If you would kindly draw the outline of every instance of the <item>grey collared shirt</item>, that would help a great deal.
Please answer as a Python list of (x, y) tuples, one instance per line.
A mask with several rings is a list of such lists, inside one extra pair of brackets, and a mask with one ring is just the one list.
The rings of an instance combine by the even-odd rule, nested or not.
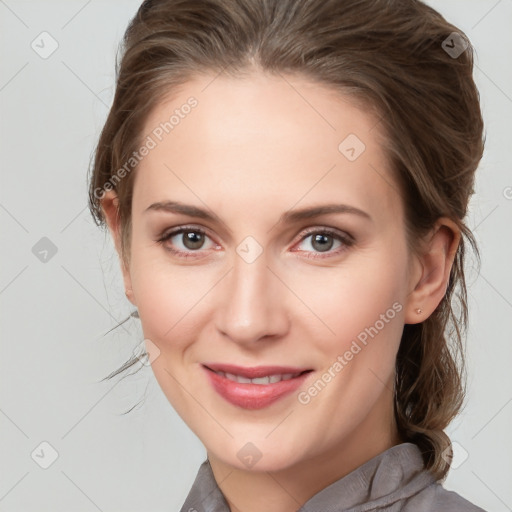
[[(454, 492), (444, 489), (424, 467), (420, 449), (413, 443), (402, 443), (391, 448), (373, 458), (361, 466), (311, 497), (297, 512), (367, 512), (371, 511), (390, 512), (486, 512)], [(180, 512), (230, 512), (230, 508), (216, 482), (208, 459), (200, 467), (193, 485)]]

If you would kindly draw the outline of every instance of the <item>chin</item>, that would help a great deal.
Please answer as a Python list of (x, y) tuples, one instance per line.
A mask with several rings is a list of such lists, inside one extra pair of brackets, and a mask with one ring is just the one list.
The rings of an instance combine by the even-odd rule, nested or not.
[[(286, 469), (300, 461), (304, 454), (304, 447), (299, 443), (295, 446), (285, 446), (281, 440), (269, 443), (266, 439), (251, 441), (245, 435), (243, 440), (237, 441), (233, 440), (223, 449), (217, 444), (214, 450), (207, 450), (212, 454), (227, 465), (243, 471), (266, 472), (275, 472)], [(226, 457), (226, 454), (234, 454), (235, 455)]]

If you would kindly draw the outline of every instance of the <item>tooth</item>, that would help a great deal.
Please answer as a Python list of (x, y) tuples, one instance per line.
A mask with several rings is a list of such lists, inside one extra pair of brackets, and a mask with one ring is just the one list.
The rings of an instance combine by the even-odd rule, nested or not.
[(270, 379), (267, 375), (266, 377), (256, 378), (252, 379), (252, 383), (257, 384), (268, 384), (270, 383)]
[(283, 380), (289, 380), (296, 377), (301, 374), (290, 374), (274, 375), (257, 378), (250, 379), (245, 377), (233, 374), (217, 371), (215, 373), (232, 381), (243, 383), (249, 383), (262, 385), (271, 384), (279, 382)]

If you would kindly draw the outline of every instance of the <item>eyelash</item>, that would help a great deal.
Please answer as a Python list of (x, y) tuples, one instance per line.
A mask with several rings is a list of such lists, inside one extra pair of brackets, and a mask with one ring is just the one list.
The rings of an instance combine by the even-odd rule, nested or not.
[[(335, 251), (327, 251), (325, 256), (314, 256), (308, 255), (307, 258), (314, 259), (322, 259), (339, 255), (340, 254), (352, 246), (355, 242), (351, 236), (341, 234), (337, 231), (329, 228), (312, 228), (304, 232), (300, 241), (301, 242), (312, 235), (318, 234), (327, 235), (341, 242), (343, 245)], [(187, 232), (199, 233), (207, 237), (209, 235), (201, 228), (193, 226), (183, 226), (179, 228), (163, 234), (154, 242), (162, 245), (174, 236)], [(165, 249), (180, 257), (189, 258), (198, 258), (193, 253), (200, 252), (200, 248), (196, 251), (183, 251), (172, 248), (166, 246)], [(293, 252), (304, 252), (308, 253), (310, 251), (301, 251), (297, 250)], [(315, 254), (322, 254), (321, 251)]]

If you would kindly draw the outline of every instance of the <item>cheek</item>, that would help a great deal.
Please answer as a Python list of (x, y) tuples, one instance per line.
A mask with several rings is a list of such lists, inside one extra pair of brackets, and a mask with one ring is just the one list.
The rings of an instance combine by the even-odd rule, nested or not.
[[(323, 418), (326, 410), (330, 414), (341, 409), (351, 411), (350, 420), (342, 414), (330, 419), (330, 431), (334, 437), (338, 430), (347, 427), (351, 421), (355, 426), (392, 386), (396, 357), (403, 330), (404, 308), (404, 299), (406, 295), (406, 279), (403, 254), (386, 255), (383, 251), (346, 266), (346, 270), (341, 268), (336, 273), (316, 280), (315, 292), (309, 294), (309, 305), (329, 328), (331, 332), (324, 327), (323, 335), (316, 337), (315, 349), (321, 353), (323, 368), (319, 375), (319, 382), (312, 384), (301, 397), (303, 403), (308, 403), (309, 410), (318, 412), (311, 415), (311, 428), (316, 428), (314, 417)], [(321, 399), (314, 398), (321, 395)]]
[(196, 278), (191, 270), (186, 272), (155, 261), (151, 264), (145, 263), (140, 258), (140, 266), (133, 266), (135, 278), (131, 280), (137, 303), (144, 338), (149, 339), (158, 349), (158, 355), (151, 364), (152, 370), (158, 383), (169, 401), (182, 417), (186, 417), (187, 395), (182, 390), (180, 384), (185, 381), (184, 369), (198, 329), (200, 329), (201, 299), (206, 293), (206, 285), (201, 285), (202, 280)]
[(405, 259), (399, 254), (388, 255), (384, 253), (374, 252), (367, 257), (359, 256), (347, 261), (331, 272), (326, 269), (313, 269), (296, 274), (294, 291), (303, 298), (309, 309), (316, 317), (311, 319), (318, 325), (319, 338), (326, 349), (330, 348), (338, 351), (347, 349), (353, 339), (365, 340), (365, 332), (373, 326), (386, 337), (399, 338), (403, 325), (403, 303), (406, 292)]
[(206, 302), (205, 300), (215, 283), (210, 271), (205, 267), (197, 266), (179, 267), (169, 261), (163, 256), (155, 257), (154, 251), (134, 253), (131, 268), (131, 275), (132, 287), (138, 308), (145, 337), (151, 339), (163, 351), (182, 349), (188, 343), (193, 330), (198, 328), (200, 319)]

